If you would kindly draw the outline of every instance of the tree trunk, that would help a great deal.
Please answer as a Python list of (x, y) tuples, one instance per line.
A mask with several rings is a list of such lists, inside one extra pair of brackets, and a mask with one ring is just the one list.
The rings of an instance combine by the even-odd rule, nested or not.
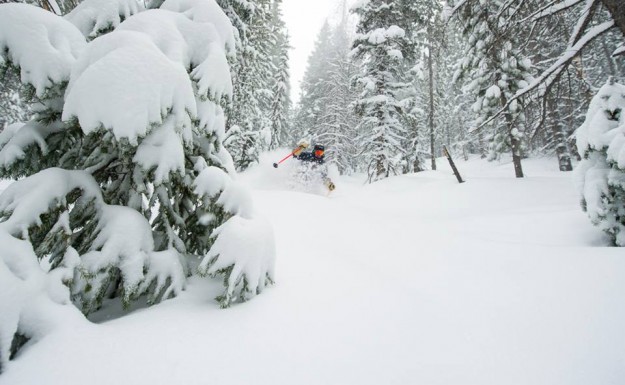
[(459, 183), (464, 183), (464, 182), (457, 168), (447, 147), (443, 145), (443, 153), (448, 160), (453, 172), (457, 179)]
[(485, 142), (484, 136), (482, 130), (478, 130), (478, 141), (480, 156), (481, 159), (486, 159), (488, 156), (488, 152), (487, 145)]
[(555, 150), (557, 155), (560, 171), (566, 172), (567, 171), (572, 171), (571, 154), (567, 143), (566, 136), (563, 131), (562, 126), (562, 122), (560, 122), (560, 118), (557, 112), (557, 108), (555, 105), (555, 101), (553, 97), (548, 99), (550, 114), (549, 124), (551, 128), (554, 142), (555, 142)]
[(508, 135), (510, 140), (512, 156), (515, 173), (516, 178), (523, 178), (524, 176), (522, 168), (521, 159), (521, 142), (518, 138), (514, 133), (515, 129), (513, 120), (509, 113), (505, 114), (506, 123), (508, 131)]
[(521, 154), (520, 148), (521, 142), (510, 132), (511, 145), (512, 149), (512, 155), (515, 172), (515, 176), (518, 178), (523, 178), (524, 176), (522, 168), (521, 159)]
[(429, 118), (428, 116), (430, 131), (430, 142), (431, 160), (431, 164), (432, 170), (436, 170), (435, 146), (434, 123), (434, 90), (433, 73), (432, 52), (432, 48), (431, 33), (428, 28), (428, 38), (429, 42), (428, 55), (429, 86)]

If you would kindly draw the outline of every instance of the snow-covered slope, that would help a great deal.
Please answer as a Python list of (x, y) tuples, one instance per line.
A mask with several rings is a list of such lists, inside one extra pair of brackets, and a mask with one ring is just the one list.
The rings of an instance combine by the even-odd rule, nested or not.
[[(280, 154), (271, 154), (261, 166), (241, 176), (241, 182), (253, 185), (256, 205), (273, 223), (277, 244), (276, 285), (251, 301), (222, 311), (213, 299), (220, 289), (215, 282), (195, 280), (179, 298), (80, 330), (54, 334), (23, 351), (0, 378), (0, 385), (37, 384), (252, 384), (261, 385), (342, 384), (557, 385), (620, 384), (625, 375), (625, 279), (625, 259), (621, 248), (603, 248), (603, 234), (589, 223), (579, 206), (571, 174), (559, 173), (555, 159), (525, 160), (526, 179), (515, 179), (511, 164), (457, 161), (466, 183), (458, 185), (447, 164), (439, 161), (440, 171), (391, 178), (368, 186), (358, 177), (336, 179), (337, 190), (329, 196), (287, 190), (291, 160), (274, 169), (270, 164)], [(114, 312), (114, 307), (94, 316), (101, 321)]]

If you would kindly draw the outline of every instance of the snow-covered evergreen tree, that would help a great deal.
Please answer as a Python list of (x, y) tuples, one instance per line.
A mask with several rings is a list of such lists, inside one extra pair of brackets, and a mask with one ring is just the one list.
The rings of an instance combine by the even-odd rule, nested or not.
[(508, 18), (512, 16), (515, 10), (506, 6), (503, 1), (496, 0), (488, 2), (474, 1), (466, 1), (460, 10), (460, 14), (465, 23), (464, 28), (464, 35), (468, 39), (469, 49), (462, 63), (460, 75), (466, 79), (465, 92), (472, 94), (475, 101), (472, 108), (477, 115), (476, 125), (480, 126), (490, 118), (497, 114), (500, 109), (505, 108), (501, 121), (494, 121), (488, 134), (491, 144), (491, 157), (495, 158), (504, 151), (511, 151), (515, 170), (516, 177), (523, 177), (521, 161), (523, 155), (525, 136), (522, 123), (524, 119), (522, 100), (508, 105), (508, 100), (512, 98), (516, 92), (528, 86), (532, 79), (530, 73), (531, 61), (520, 53), (513, 45), (512, 31), (506, 29)]
[(328, 69), (328, 65), (331, 61), (330, 55), (332, 43), (332, 32), (330, 23), (326, 20), (318, 33), (315, 41), (313, 50), (308, 59), (307, 67), (301, 85), (301, 89), (296, 116), (295, 131), (296, 138), (309, 138), (319, 131), (322, 119), (326, 114), (326, 107), (328, 104), (326, 99), (329, 92), (328, 88), (331, 81), (331, 76)]
[[(273, 278), (273, 239), (270, 226), (255, 213), (249, 193), (232, 179), (234, 166), (222, 143), (225, 135), (225, 116), (219, 101), (233, 93), (226, 53), (235, 49), (231, 23), (214, 0), (166, 0), (161, 8), (137, 13), (118, 25), (112, 32), (94, 38), (89, 44), (79, 29), (70, 22), (41, 9), (23, 4), (0, 4), (0, 64), (20, 69), (22, 81), (33, 91), (35, 118), (20, 127), (4, 132), (0, 138), (0, 177), (18, 179), (0, 195), (0, 236), (3, 246), (0, 252), (0, 274), (10, 282), (19, 279), (30, 282), (23, 296), (44, 295), (50, 303), (65, 307), (69, 302), (69, 285), (74, 302), (86, 313), (96, 310), (105, 297), (120, 297), (126, 304), (144, 295), (150, 303), (173, 297), (185, 288), (186, 277), (191, 274), (223, 276), (224, 292), (218, 299), (223, 308), (258, 294)], [(38, 336), (29, 326), (45, 304), (25, 302), (4, 316), (12, 320), (1, 328), (0, 362), (6, 362), (8, 348), (17, 332), (29, 338)], [(48, 259), (51, 269), (44, 272), (37, 260)]]
[(353, 30), (347, 10), (347, 5), (344, 0), (340, 5), (342, 12), (336, 24), (332, 26), (328, 20), (323, 25), (318, 34), (314, 49), (308, 60), (308, 64), (301, 87), (301, 96), (297, 110), (295, 128), (297, 137), (310, 138), (313, 142), (325, 145), (327, 159), (336, 165), (341, 173), (350, 173), (356, 171), (359, 166), (358, 150), (355, 145), (357, 119), (352, 104), (357, 98), (357, 92), (352, 80), (357, 74), (358, 66), (348, 58), (352, 41)]
[(592, 222), (609, 235), (612, 244), (625, 247), (625, 86), (617, 83), (611, 78), (598, 92), (591, 102), (584, 122), (576, 133), (577, 143), (582, 159), (575, 171), (577, 176), (578, 187), (582, 197), (582, 207), (587, 213)]
[[(234, 88), (232, 105), (229, 111), (229, 119), (227, 123), (227, 137), (225, 142), (226, 146), (232, 155), (237, 169), (243, 170), (258, 161), (259, 154), (270, 147), (271, 139), (271, 123), (272, 101), (275, 69), (272, 57), (273, 47), (276, 41), (272, 33), (272, 4), (270, 0), (231, 0), (229, 3), (233, 12), (228, 13), (230, 20), (234, 19), (238, 24), (240, 39), (237, 48), (237, 58), (233, 70), (233, 80)], [(222, 7), (227, 5), (223, 0)]]
[(532, 68), (539, 74), (534, 80), (508, 98), (505, 106), (499, 108), (486, 122), (490, 123), (507, 111), (512, 104), (523, 105), (524, 121), (519, 123), (523, 125), (529, 145), (528, 149), (543, 153), (553, 151), (557, 154), (560, 169), (566, 171), (571, 169), (570, 157), (575, 144), (567, 140), (574, 128), (579, 126), (590, 99), (607, 74), (618, 76), (623, 73), (625, 63), (619, 57), (623, 52), (618, 47), (623, 45), (625, 34), (625, 22), (621, 16), (621, 0), (588, 0), (578, 1), (558, 0), (546, 3), (517, 0), (490, 2), (475, 0), (450, 0), (457, 16), (478, 4), (496, 8), (488, 14), (499, 17), (495, 24), (500, 33), (495, 38), (517, 36), (515, 49), (533, 62)]
[(426, 169), (425, 155), (429, 154), (432, 169), (436, 170), (435, 155), (435, 139), (438, 131), (436, 121), (438, 99), (436, 89), (438, 85), (438, 78), (440, 55), (443, 40), (443, 25), (440, 16), (441, 5), (438, 1), (424, 0), (411, 1), (403, 0), (397, 2), (401, 10), (402, 20), (397, 20), (406, 32), (406, 40), (402, 78), (414, 86), (405, 96), (404, 102), (405, 106), (402, 116), (402, 122), (407, 129), (407, 134), (404, 146), (406, 150), (402, 157), (402, 167), (404, 172), (418, 172)]
[(356, 147), (357, 127), (358, 119), (354, 110), (354, 103), (358, 97), (358, 91), (353, 79), (358, 75), (358, 63), (349, 59), (354, 35), (354, 24), (348, 12), (347, 1), (343, 0), (340, 4), (339, 20), (332, 30), (329, 57), (326, 70), (328, 74), (328, 93), (325, 99), (327, 105), (325, 109), (326, 115), (321, 120), (322, 124), (316, 134), (317, 140), (325, 144), (329, 159), (333, 161), (341, 173), (351, 173), (357, 171), (360, 166), (359, 148)]
[(362, 119), (358, 127), (359, 133), (358, 144), (368, 164), (367, 169), (368, 178), (370, 182), (402, 172), (399, 165), (404, 150), (402, 145), (406, 140), (407, 132), (400, 119), (404, 108), (403, 100), (413, 86), (411, 82), (403, 81), (404, 55), (408, 52), (412, 42), (407, 38), (406, 31), (397, 25), (404, 19), (398, 2), (387, 0), (372, 0), (358, 3), (352, 10), (360, 17), (357, 28), (357, 33), (352, 51), (354, 58), (362, 60), (362, 69), (358, 81), (363, 90), (356, 104), (357, 110)]
[(290, 83), (289, 62), (289, 38), (285, 23), (282, 19), (282, 15), (281, 10), (282, 0), (274, 0), (272, 4), (271, 21), (271, 33), (272, 39), (271, 55), (274, 69), (273, 71), (271, 95), (271, 110), (270, 114), (271, 130), (271, 140), (269, 148), (274, 149), (282, 145), (286, 145), (293, 140), (291, 137), (289, 115), (291, 107), (290, 92), (289, 81)]
[(471, 99), (464, 94), (460, 84), (452, 81), (464, 52), (464, 47), (461, 33), (456, 29), (453, 20), (448, 22), (446, 29), (442, 31), (438, 47), (435, 64), (435, 72), (437, 80), (435, 90), (435, 114), (436, 126), (439, 130), (437, 151), (440, 151), (441, 145), (446, 145), (448, 150), (456, 156), (460, 155), (466, 160), (469, 154), (481, 154), (483, 150), (479, 140), (479, 134), (469, 134), (468, 130), (473, 118), (469, 113), (471, 105)]

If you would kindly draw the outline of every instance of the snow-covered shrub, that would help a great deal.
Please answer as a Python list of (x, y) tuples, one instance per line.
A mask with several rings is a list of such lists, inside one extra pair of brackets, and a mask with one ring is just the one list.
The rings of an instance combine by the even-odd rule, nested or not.
[[(0, 274), (24, 280), (24, 275), (50, 276), (70, 287), (73, 301), (86, 313), (96, 310), (105, 298), (120, 297), (126, 303), (146, 295), (150, 304), (176, 295), (184, 289), (187, 276), (194, 273), (192, 266), (200, 265), (197, 274), (224, 276), (224, 294), (217, 299), (222, 307), (252, 297), (273, 281), (274, 246), (270, 226), (255, 213), (249, 193), (232, 180), (234, 169), (232, 158), (223, 146), (225, 118), (220, 102), (232, 93), (227, 55), (232, 53), (234, 39), (230, 22), (213, 0), (167, 0), (160, 9), (140, 12), (119, 0), (108, 17), (88, 10), (90, 5), (96, 7), (99, 2), (83, 3), (81, 26), (92, 23), (84, 21), (94, 15), (89, 44), (74, 24), (39, 8), (20, 4), (0, 4), (0, 64), (21, 70), (23, 82), (32, 87), (36, 104), (34, 120), (4, 133), (0, 141), (0, 177), (18, 179), (0, 197), (0, 236), (9, 240), (0, 244)], [(10, 326), (25, 316), (17, 306), (2, 313), (0, 329), (0, 362), (4, 362), (16, 331), (30, 339), (36, 336), (25, 328)], [(46, 285), (37, 283), (38, 291), (63, 307), (69, 302), (69, 292), (51, 294)], [(48, 260), (51, 270), (46, 273), (37, 260)], [(100, 18), (113, 21), (105, 28), (96, 27)]]
[(592, 222), (608, 234), (614, 245), (625, 247), (625, 86), (617, 83), (611, 79), (598, 92), (591, 102), (584, 122), (576, 132), (577, 144), (582, 160), (576, 169), (577, 182), (582, 196), (582, 207), (587, 213)]

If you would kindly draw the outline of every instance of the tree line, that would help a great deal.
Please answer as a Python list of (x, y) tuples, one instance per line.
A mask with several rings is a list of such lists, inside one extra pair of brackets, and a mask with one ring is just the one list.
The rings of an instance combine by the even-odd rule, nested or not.
[[(355, 32), (341, 21), (321, 28), (302, 86), (300, 101), (294, 113), (294, 132), (328, 141), (336, 151), (335, 159), (343, 171), (366, 171), (370, 181), (396, 174), (436, 168), (435, 157), (440, 156), (444, 144), (457, 155), (477, 154), (494, 160), (508, 153), (513, 160), (516, 177), (523, 177), (522, 159), (531, 154), (556, 154), (561, 171), (572, 171), (574, 158), (579, 158), (573, 134), (583, 121), (585, 112), (592, 97), (610, 75), (620, 79), (625, 75), (623, 4), (617, 0), (541, 1), (501, 0), (490, 1), (466, 0), (446, 3), (430, 0), (372, 0), (359, 2), (351, 11), (358, 17)], [(341, 108), (348, 110), (340, 116), (345, 122), (338, 123), (332, 111)]]

